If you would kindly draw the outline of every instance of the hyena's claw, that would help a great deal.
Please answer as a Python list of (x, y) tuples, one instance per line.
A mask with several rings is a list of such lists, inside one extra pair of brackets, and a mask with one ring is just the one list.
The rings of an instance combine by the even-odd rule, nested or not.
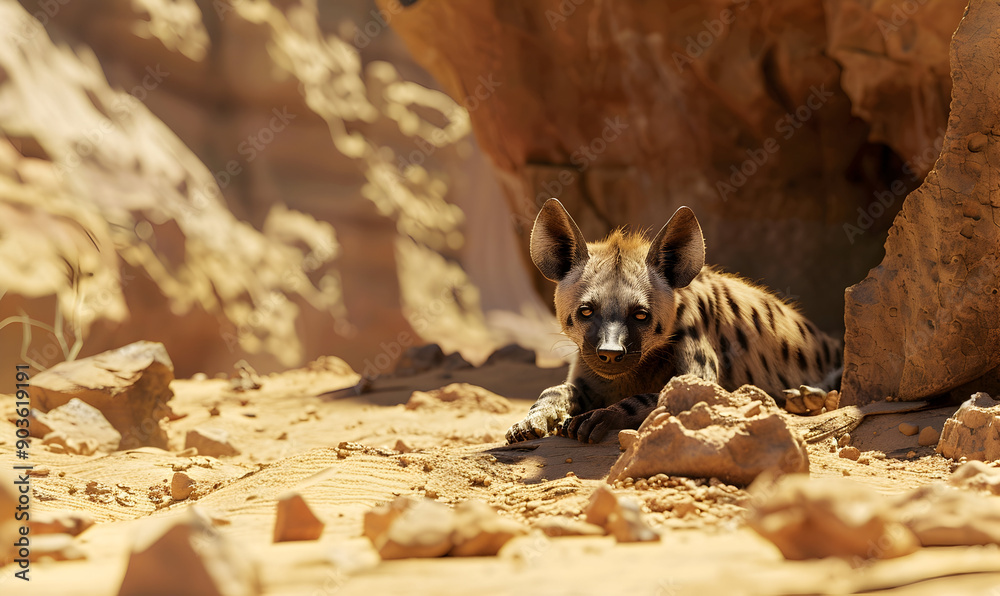
[(800, 385), (799, 389), (788, 389), (783, 391), (786, 398), (785, 403), (785, 409), (790, 413), (802, 415), (816, 415), (836, 408), (839, 404), (839, 393), (835, 391), (828, 392), (818, 388), (805, 385)]
[(540, 438), (548, 435), (548, 429), (540, 427), (537, 422), (529, 417), (511, 426), (506, 435), (506, 439), (509, 444)]
[(577, 440), (583, 443), (597, 443), (604, 439), (608, 432), (618, 424), (616, 413), (607, 408), (602, 408), (584, 413), (565, 420), (557, 429), (557, 433), (561, 436)]

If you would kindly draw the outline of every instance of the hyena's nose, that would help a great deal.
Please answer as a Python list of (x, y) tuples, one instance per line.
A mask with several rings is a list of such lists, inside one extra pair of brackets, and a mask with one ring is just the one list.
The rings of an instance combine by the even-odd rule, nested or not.
[(616, 345), (604, 344), (597, 349), (599, 359), (603, 362), (607, 362), (611, 361), (620, 362), (623, 360), (625, 352), (624, 346)]

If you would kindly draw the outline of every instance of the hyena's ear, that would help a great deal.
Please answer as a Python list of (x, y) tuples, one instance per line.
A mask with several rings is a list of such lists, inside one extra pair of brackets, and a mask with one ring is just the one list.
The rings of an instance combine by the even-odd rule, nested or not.
[(692, 210), (682, 205), (658, 233), (652, 242), (646, 258), (647, 264), (664, 275), (671, 287), (678, 288), (687, 286), (702, 269), (705, 262), (705, 244), (701, 228)]
[(589, 256), (585, 240), (579, 228), (560, 202), (556, 199), (550, 198), (546, 202), (537, 216), (531, 233), (530, 244), (530, 257), (543, 276), (552, 281), (558, 282), (564, 278), (574, 266), (587, 260)]

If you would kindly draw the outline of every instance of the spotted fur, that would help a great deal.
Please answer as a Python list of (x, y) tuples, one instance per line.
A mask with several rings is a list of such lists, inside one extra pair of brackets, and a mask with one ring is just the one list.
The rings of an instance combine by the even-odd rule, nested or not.
[(506, 435), (509, 443), (543, 436), (559, 428), (570, 437), (596, 442), (611, 428), (637, 427), (656, 404), (658, 392), (674, 375), (693, 374), (733, 390), (744, 384), (756, 385), (782, 402), (782, 390), (805, 385), (828, 386), (841, 366), (841, 344), (815, 327), (796, 308), (770, 292), (735, 276), (704, 265), (705, 247), (700, 226), (691, 210), (682, 206), (653, 239), (617, 230), (601, 242), (587, 243), (573, 220), (558, 201), (551, 198), (540, 211), (531, 234), (531, 258), (544, 276), (557, 283), (555, 295), (556, 313), (564, 334), (576, 344), (578, 352), (566, 382), (544, 391), (525, 419), (512, 426)]

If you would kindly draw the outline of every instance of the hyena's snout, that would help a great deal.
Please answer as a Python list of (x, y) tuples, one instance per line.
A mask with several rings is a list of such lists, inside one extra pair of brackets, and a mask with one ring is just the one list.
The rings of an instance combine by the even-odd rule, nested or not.
[(608, 363), (612, 362), (619, 363), (623, 361), (627, 352), (628, 329), (624, 324), (616, 322), (609, 322), (601, 327), (597, 344), (597, 354), (598, 358), (601, 362)]

